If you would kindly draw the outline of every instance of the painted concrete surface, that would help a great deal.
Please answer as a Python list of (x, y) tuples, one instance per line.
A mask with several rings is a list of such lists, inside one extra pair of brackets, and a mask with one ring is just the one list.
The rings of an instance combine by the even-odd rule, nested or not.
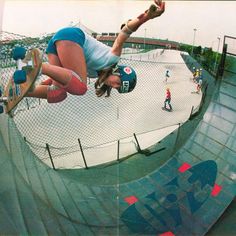
[[(205, 235), (231, 203), (236, 194), (235, 178), (236, 174), (236, 110), (234, 105), (236, 101), (235, 93), (236, 89), (235, 75), (225, 74), (221, 82), (214, 88), (215, 92), (207, 109), (196, 127), (192, 126), (191, 135), (179, 150), (175, 150), (170, 158), (144, 175), (139, 174), (146, 168), (156, 162), (161, 152), (154, 153), (149, 156), (138, 154), (131, 159), (112, 166), (102, 166), (88, 170), (87, 178), (94, 179), (89, 184), (72, 172), (55, 171), (38, 159), (25, 142), (14, 122), (5, 115), (1, 116), (0, 135), (1, 155), (0, 190), (1, 198), (0, 215), (0, 230), (1, 234), (48, 235), (159, 235), (164, 236), (183, 235)], [(130, 181), (128, 177), (134, 173), (125, 171), (129, 165), (133, 167), (133, 172), (139, 176)], [(171, 135), (161, 143), (168, 149), (173, 140)], [(108, 180), (114, 176), (117, 183)], [(101, 182), (96, 184), (95, 178), (100, 178)], [(185, 135), (181, 132), (177, 134), (180, 138)], [(95, 169), (96, 175), (92, 174)]]

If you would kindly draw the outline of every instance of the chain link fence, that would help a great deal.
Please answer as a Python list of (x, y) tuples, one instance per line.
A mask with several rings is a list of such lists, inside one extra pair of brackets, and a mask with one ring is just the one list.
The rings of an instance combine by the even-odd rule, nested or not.
[[(144, 53), (131, 54), (127, 53), (121, 56), (120, 64), (130, 65), (137, 71), (138, 83), (134, 91), (124, 95), (112, 90), (110, 97), (96, 98), (93, 79), (89, 79), (88, 92), (83, 96), (74, 96), (70, 95), (63, 102), (55, 104), (48, 104), (46, 100), (31, 98), (24, 98), (20, 103), (14, 113), (14, 121), (25, 140), (35, 154), (46, 164), (55, 168), (76, 168), (92, 166), (122, 158), (137, 152), (138, 146), (136, 135), (142, 144), (142, 148), (157, 142), (157, 136), (161, 139), (187, 120), (193, 110), (198, 108), (201, 100), (201, 95), (191, 94), (197, 85), (192, 82), (192, 73), (183, 60), (180, 51), (159, 49)], [(11, 49), (16, 46), (23, 46), (27, 48), (37, 47), (44, 51), (49, 37), (34, 39), (19, 35), (1, 32), (1, 82), (4, 87), (14, 71), (15, 63), (11, 57)], [(167, 112), (162, 110), (165, 98), (165, 92), (167, 87), (171, 88), (173, 112)], [(171, 71), (171, 76), (167, 84), (165, 80), (165, 73), (167, 69)], [(146, 134), (157, 133), (152, 143)], [(39, 83), (47, 77), (41, 76), (35, 84)], [(46, 54), (43, 60), (47, 61)]]

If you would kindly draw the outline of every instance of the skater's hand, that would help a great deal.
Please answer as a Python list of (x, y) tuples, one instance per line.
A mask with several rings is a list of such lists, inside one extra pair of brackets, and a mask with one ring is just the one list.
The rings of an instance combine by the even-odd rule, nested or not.
[(165, 9), (165, 2), (162, 2), (162, 0), (154, 0), (154, 3), (156, 4), (152, 4), (149, 8), (149, 9), (145, 11), (145, 12), (138, 16), (138, 19), (143, 23), (149, 20), (160, 16), (164, 13)]
[(152, 4), (146, 12), (149, 19), (152, 19), (160, 16), (164, 13), (165, 9), (165, 2), (162, 2), (162, 0), (154, 0), (155, 4)]

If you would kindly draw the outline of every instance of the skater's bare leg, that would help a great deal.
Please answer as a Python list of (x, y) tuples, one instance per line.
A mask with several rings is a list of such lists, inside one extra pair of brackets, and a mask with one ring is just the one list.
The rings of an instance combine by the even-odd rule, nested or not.
[[(67, 69), (58, 66), (47, 64), (49, 63), (43, 63), (42, 66), (42, 74), (44, 74), (52, 78), (57, 82), (63, 86), (67, 85), (71, 78), (71, 71)], [(43, 98), (47, 98), (47, 92), (48, 86), (46, 85), (38, 85), (32, 92), (30, 91), (27, 95), (27, 96), (32, 97)]]
[[(55, 81), (64, 86), (67, 85), (71, 78), (71, 71), (75, 72), (81, 79), (84, 83), (87, 83), (87, 69), (84, 55), (83, 50), (79, 45), (73, 42), (65, 40), (61, 40), (63, 41), (57, 41), (56, 44), (58, 56), (53, 54), (48, 54), (48, 56), (49, 64), (43, 64), (42, 69), (42, 74), (44, 74), (50, 77)], [(55, 65), (57, 67), (52, 67)]]
[(73, 42), (65, 40), (61, 40), (63, 41), (57, 41), (56, 44), (57, 49), (58, 57), (62, 66), (63, 67), (73, 71), (74, 72), (80, 77), (85, 84), (87, 84), (87, 68), (83, 50), (80, 45), (77, 44)]
[[(49, 64), (54, 65), (61, 67), (62, 67), (61, 63), (57, 55), (53, 54), (48, 54), (48, 60)], [(49, 85), (53, 84), (57, 86), (58, 86), (57, 82), (52, 79), (53, 78), (47, 77), (49, 78), (41, 82), (41, 85)]]
[(34, 97), (38, 98), (47, 99), (47, 95), (48, 87), (47, 85), (40, 85), (36, 86), (32, 92), (28, 92), (27, 95), (27, 97)]
[(48, 60), (49, 64), (58, 66), (62, 67), (62, 65), (58, 56), (54, 54), (48, 54)]
[[(72, 77), (72, 75), (71, 71), (75, 72), (81, 79), (86, 85), (87, 75), (87, 73), (85, 61), (82, 49), (80, 46), (74, 45), (75, 44), (70, 45), (70, 41), (68, 44), (72, 47), (69, 47), (68, 51), (73, 51), (79, 53), (75, 55), (77, 55), (82, 53), (82, 59), (80, 58), (79, 57), (81, 64), (77, 62), (77, 63), (74, 61), (78, 60), (77, 56), (72, 56), (72, 57), (67, 54), (67, 52), (63, 46), (65, 46), (65, 44), (59, 44), (60, 51), (59, 56), (60, 54), (63, 62), (55, 55), (51, 55), (50, 54), (49, 59), (53, 64), (58, 64), (56, 65), (52, 65), (47, 63), (43, 63), (42, 66), (42, 74), (49, 76), (53, 80), (53, 84), (57, 86), (59, 85), (60, 87), (67, 86), (70, 81)], [(47, 90), (48, 86), (44, 85), (38, 85), (33, 91), (28, 93), (28, 96), (32, 97), (43, 98), (47, 98)], [(64, 66), (68, 68), (65, 68), (61, 67), (62, 64)], [(73, 63), (68, 63), (68, 61), (70, 61)], [(63, 42), (65, 41), (61, 41), (59, 42)]]
[(71, 70), (57, 66), (46, 63), (43, 63), (42, 66), (42, 74), (46, 75), (50, 77), (54, 80), (60, 84), (64, 86), (70, 81), (71, 77)]

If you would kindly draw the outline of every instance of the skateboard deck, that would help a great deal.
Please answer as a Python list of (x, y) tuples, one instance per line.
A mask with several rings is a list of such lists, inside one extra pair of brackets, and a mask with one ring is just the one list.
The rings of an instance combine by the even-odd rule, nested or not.
[(162, 110), (170, 112), (172, 112), (172, 109), (169, 109), (162, 107)]
[(5, 108), (5, 112), (9, 114), (9, 113), (13, 112), (12, 111), (25, 96), (29, 90), (30, 90), (34, 83), (39, 73), (41, 66), (42, 62), (40, 53), (39, 49), (35, 48), (30, 50), (29, 50), (25, 56), (26, 60), (31, 60), (32, 63), (31, 68), (26, 71), (26, 80), (24, 83), (18, 84), (15, 83), (13, 77), (10, 78), (9, 81), (4, 90), (3, 95), (1, 98), (1, 101), (4, 102)]

